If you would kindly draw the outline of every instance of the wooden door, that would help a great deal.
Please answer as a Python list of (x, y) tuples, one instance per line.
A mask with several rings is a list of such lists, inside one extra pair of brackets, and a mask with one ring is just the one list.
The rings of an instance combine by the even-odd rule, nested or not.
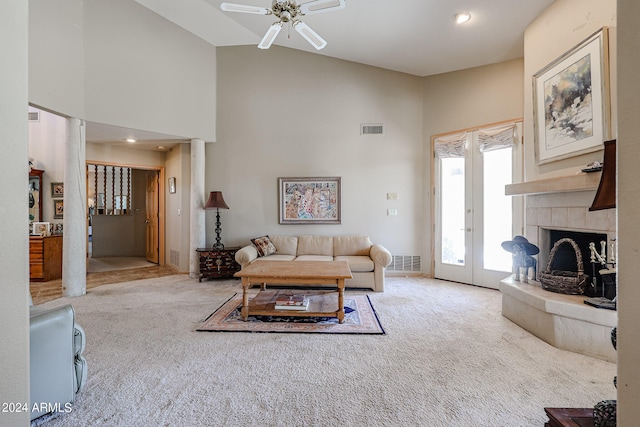
[(159, 179), (157, 171), (149, 171), (147, 175), (146, 198), (146, 258), (148, 262), (159, 263), (159, 187)]

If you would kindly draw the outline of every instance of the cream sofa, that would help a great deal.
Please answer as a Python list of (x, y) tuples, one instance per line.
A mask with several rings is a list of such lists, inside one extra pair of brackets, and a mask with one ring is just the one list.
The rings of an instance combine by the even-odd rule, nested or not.
[(390, 252), (381, 245), (372, 243), (368, 236), (325, 236), (315, 235), (293, 236), (268, 236), (275, 249), (275, 253), (264, 256), (259, 256), (259, 252), (253, 244), (244, 247), (237, 251), (235, 257), (236, 261), (243, 267), (253, 262), (259, 262), (265, 260), (307, 261), (311, 260), (332, 261), (346, 261), (349, 265), (353, 277), (345, 282), (346, 288), (367, 288), (379, 292), (384, 291), (385, 269), (392, 261)]

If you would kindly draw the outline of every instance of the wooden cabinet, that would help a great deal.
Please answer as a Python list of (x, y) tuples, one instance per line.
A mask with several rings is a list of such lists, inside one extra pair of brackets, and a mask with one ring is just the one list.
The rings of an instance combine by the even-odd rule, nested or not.
[(196, 249), (199, 255), (199, 282), (204, 278), (223, 278), (232, 277), (241, 267), (235, 260), (235, 253), (241, 248), (237, 247), (232, 248), (219, 249), (203, 248)]
[(62, 260), (63, 240), (62, 235), (54, 235), (45, 237), (37, 236), (30, 236), (29, 258), (30, 262), (30, 281), (47, 281), (62, 278)]
[(594, 425), (593, 408), (544, 408), (545, 412), (549, 419), (548, 423), (545, 423), (545, 427), (593, 427)]

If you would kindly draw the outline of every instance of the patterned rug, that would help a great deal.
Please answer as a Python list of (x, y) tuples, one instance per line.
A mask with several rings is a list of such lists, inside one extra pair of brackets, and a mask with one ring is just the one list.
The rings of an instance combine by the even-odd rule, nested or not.
[(322, 333), (345, 334), (373, 334), (384, 335), (385, 332), (367, 295), (345, 295), (344, 301), (345, 311), (345, 318), (341, 325), (336, 318), (328, 317), (257, 316), (249, 316), (248, 321), (243, 321), (240, 312), (242, 301), (242, 294), (235, 294), (214, 312), (198, 327), (196, 331), (221, 332), (267, 332), (290, 333)]

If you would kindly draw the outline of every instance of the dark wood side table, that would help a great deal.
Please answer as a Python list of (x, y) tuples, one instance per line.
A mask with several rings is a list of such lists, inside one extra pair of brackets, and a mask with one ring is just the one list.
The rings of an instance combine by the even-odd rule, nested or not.
[(594, 427), (593, 414), (593, 408), (544, 408), (545, 412), (549, 418), (549, 422), (545, 423), (545, 427)]
[(232, 277), (236, 272), (240, 271), (241, 267), (235, 260), (235, 253), (241, 248), (237, 247), (232, 247), (223, 249), (199, 248), (196, 250), (199, 256), (199, 282), (201, 282), (203, 278), (227, 278)]

